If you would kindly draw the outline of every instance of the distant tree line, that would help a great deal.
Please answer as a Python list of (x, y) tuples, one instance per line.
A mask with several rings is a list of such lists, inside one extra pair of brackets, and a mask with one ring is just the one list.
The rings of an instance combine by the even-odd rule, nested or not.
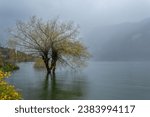
[(15, 63), (14, 64), (17, 62), (18, 62), (33, 61), (34, 59), (34, 57), (32, 56), (19, 51), (17, 51), (13, 49), (0, 47), (0, 66), (2, 66), (6, 63), (13, 63), (11, 64)]

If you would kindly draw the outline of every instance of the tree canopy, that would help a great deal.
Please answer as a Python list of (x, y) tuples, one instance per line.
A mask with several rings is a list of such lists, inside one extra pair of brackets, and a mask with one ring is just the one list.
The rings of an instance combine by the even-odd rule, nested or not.
[(55, 72), (56, 66), (58, 62), (62, 65), (67, 66), (73, 67), (71, 68), (79, 67), (85, 64), (86, 60), (88, 59), (90, 54), (89, 53), (86, 46), (80, 41), (79, 36), (79, 28), (71, 22), (63, 22), (56, 19), (45, 21), (41, 19), (34, 16), (35, 17), (30, 18), (30, 20), (25, 22), (21, 21), (17, 21), (15, 29), (13, 29), (11, 33), (13, 36), (13, 38), (17, 40), (17, 44), (24, 48), (26, 52), (34, 54), (41, 57), (45, 64), (48, 73), (51, 73), (51, 71)]

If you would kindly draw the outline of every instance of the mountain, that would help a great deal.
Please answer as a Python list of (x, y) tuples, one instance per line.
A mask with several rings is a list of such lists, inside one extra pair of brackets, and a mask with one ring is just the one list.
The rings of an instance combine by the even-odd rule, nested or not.
[(124, 23), (111, 26), (99, 27), (95, 29), (89, 34), (89, 38), (91, 39), (90, 44), (92, 49), (93, 55), (96, 60), (109, 61), (137, 61), (150, 60), (150, 19), (146, 19), (139, 22), (128, 23)]

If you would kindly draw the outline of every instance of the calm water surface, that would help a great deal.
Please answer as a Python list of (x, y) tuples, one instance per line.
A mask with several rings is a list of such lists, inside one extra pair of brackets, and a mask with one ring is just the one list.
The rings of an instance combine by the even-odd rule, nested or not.
[(51, 100), (52, 99), (115, 99), (119, 100), (126, 99), (150, 99), (150, 62), (90, 62), (88, 66), (88, 67), (81, 71), (69, 71), (61, 69), (57, 70), (56, 75), (54, 76), (49, 76), (49, 78), (46, 77), (46, 74), (44, 70), (35, 69), (33, 68), (33, 64), (34, 63), (31, 62), (27, 63), (21, 63), (19, 64), (20, 68), (20, 70), (14, 72), (11, 78), (7, 79), (7, 81), (11, 84), (15, 85), (16, 89), (18, 90), (22, 93), (23, 99), (43, 99), (43, 100), (47, 99)]

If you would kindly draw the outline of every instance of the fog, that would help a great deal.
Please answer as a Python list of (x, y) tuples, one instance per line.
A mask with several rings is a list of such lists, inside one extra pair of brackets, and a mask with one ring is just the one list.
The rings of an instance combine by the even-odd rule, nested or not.
[(150, 18), (149, 20), (150, 15), (149, 10), (150, 12), (150, 0), (10, 0), (0, 0), (0, 43), (5, 44), (7, 39), (7, 29), (14, 26), (17, 19), (26, 20), (31, 16), (35, 15), (42, 18), (46, 20), (56, 17), (59, 17), (60, 20), (73, 21), (80, 26), (80, 30), (81, 34), (80, 35), (92, 53), (95, 60), (150, 60), (149, 51), (150, 53), (150, 46), (149, 48), (150, 43), (149, 39), (150, 35), (149, 36), (150, 28)]

